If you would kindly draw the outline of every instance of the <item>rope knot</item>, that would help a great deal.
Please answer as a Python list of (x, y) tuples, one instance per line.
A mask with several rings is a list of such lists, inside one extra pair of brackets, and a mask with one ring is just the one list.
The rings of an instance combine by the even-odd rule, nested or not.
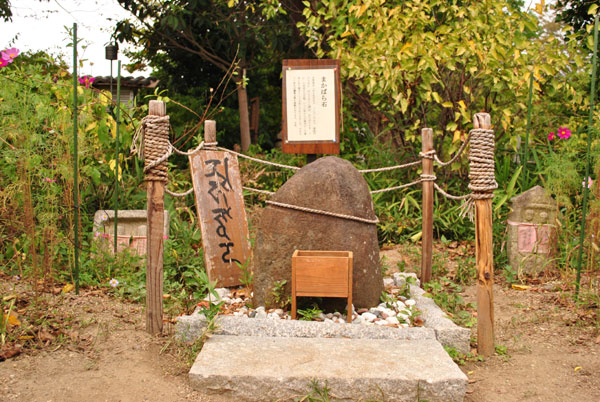
[(420, 177), (421, 177), (421, 181), (434, 181), (438, 178), (434, 175), (425, 174), (421, 174)]
[(436, 155), (436, 151), (435, 150), (431, 150), (426, 152), (421, 152), (420, 151), (419, 156), (424, 159), (428, 159), (432, 160), (434, 159), (434, 155)]

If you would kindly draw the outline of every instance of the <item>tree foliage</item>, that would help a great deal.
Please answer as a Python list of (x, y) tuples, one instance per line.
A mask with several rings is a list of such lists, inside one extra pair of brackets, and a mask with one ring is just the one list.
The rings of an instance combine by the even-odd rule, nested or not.
[(341, 58), (342, 72), (349, 85), (355, 87), (358, 96), (366, 97), (382, 114), (379, 118), (388, 123), (381, 129), (393, 131), (395, 137), (409, 142), (415, 139), (421, 127), (435, 127), (442, 135), (455, 141), (455, 147), (469, 125), (474, 112), (485, 111), (491, 113), (498, 132), (508, 135), (516, 146), (516, 134), (524, 133), (526, 104), (530, 73), (535, 75), (535, 97), (564, 90), (567, 98), (576, 94), (565, 79), (567, 71), (583, 67), (584, 59), (572, 43), (570, 48), (552, 35), (540, 39), (536, 15), (513, 8), (509, 2), (492, 0), (474, 1), (457, 1), (433, 0), (412, 2), (373, 0), (352, 1), (344, 0), (326, 0), (317, 2), (304, 1), (305, 22), (298, 23), (307, 40), (307, 45), (314, 49), (318, 57)]
[(174, 81), (179, 81), (179, 87), (209, 82), (211, 87), (215, 87), (223, 74), (230, 74), (237, 88), (241, 128), (242, 149), (249, 145), (248, 121), (247, 78), (255, 71), (268, 64), (280, 65), (281, 54), (290, 52), (291, 27), (287, 22), (285, 15), (272, 12), (272, 0), (262, 3), (229, 0), (159, 1), (119, 0), (120, 4), (132, 13), (135, 19), (120, 21), (117, 26), (117, 39), (133, 42), (141, 47), (138, 59), (160, 63), (173, 73)]

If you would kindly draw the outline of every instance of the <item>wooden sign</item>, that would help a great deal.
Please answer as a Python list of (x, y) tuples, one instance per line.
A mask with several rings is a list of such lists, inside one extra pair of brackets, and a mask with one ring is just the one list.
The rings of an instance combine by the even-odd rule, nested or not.
[(341, 118), (340, 113), (341, 107), (340, 60), (314, 60), (300, 59), (298, 60), (283, 60), (283, 85), (282, 149), (284, 153), (325, 154), (339, 154), (340, 130)]
[(201, 151), (189, 156), (196, 203), (201, 228), (207, 273), (211, 282), (216, 281), (218, 287), (224, 287), (240, 285), (241, 270), (238, 264), (245, 265), (248, 261), (251, 254), (248, 229), (242, 192), (242, 188), (237, 157), (226, 152), (216, 151)]

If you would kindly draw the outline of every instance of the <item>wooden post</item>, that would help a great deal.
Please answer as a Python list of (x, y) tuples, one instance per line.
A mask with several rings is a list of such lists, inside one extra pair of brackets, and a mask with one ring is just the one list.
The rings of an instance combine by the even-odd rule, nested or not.
[[(492, 211), (492, 198), (475, 199), (475, 220), (477, 279), (477, 310), (478, 316), (477, 335), (478, 353), (486, 357), (493, 355), (495, 350), (494, 339), (493, 282), (494, 282), (493, 259)], [(491, 129), (491, 119), (489, 114), (485, 113), (477, 113), (474, 117), (474, 129)]]
[[(163, 285), (164, 207), (164, 202), (165, 182), (151, 179), (146, 181), (147, 189), (147, 248), (146, 301), (146, 331), (153, 335), (161, 334), (163, 325)], [(149, 115), (160, 116), (166, 116), (166, 106), (164, 102), (153, 100), (149, 102)]]
[[(433, 180), (422, 181), (422, 253), (421, 276), (421, 285), (431, 281), (432, 277), (432, 253), (433, 231), (433, 190), (434, 192)], [(424, 153), (433, 150), (433, 130), (430, 128), (424, 128), (422, 131), (422, 152)], [(422, 158), (422, 174), (428, 176), (433, 175), (433, 159)]]
[(217, 143), (216, 134), (216, 121), (212, 120), (205, 120), (204, 125), (204, 139), (205, 143)]

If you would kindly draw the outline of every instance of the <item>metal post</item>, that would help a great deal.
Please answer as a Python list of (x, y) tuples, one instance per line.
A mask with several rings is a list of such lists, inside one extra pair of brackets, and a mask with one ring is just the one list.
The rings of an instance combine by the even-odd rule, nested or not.
[(594, 46), (592, 62), (592, 71), (590, 97), (590, 107), (588, 123), (587, 154), (586, 172), (584, 178), (584, 194), (582, 208), (583, 209), (580, 227), (580, 236), (578, 260), (577, 267), (576, 286), (575, 299), (578, 300), (580, 285), (582, 260), (583, 256), (583, 248), (585, 233), (585, 222), (588, 198), (589, 194), (588, 179), (590, 173), (591, 157), (591, 139), (593, 132), (593, 124), (594, 102), (596, 95), (596, 82), (598, 35), (598, 16), (595, 17), (594, 32)]
[(77, 74), (77, 25), (75, 22), (73, 25), (73, 126), (74, 144), (73, 142), (74, 166), (73, 193), (74, 215), (74, 277), (76, 294), (79, 294), (79, 231), (78, 224), (79, 220), (78, 187), (78, 100), (77, 87), (78, 83)]
[[(115, 256), (117, 252), (118, 220), (118, 191), (119, 155), (119, 135), (120, 113), (120, 80), (121, 62), (119, 59), (118, 64), (117, 91), (116, 114), (116, 129), (115, 136), (116, 140), (115, 149), (115, 179), (114, 202), (114, 250)], [(112, 91), (111, 96), (112, 98)]]

